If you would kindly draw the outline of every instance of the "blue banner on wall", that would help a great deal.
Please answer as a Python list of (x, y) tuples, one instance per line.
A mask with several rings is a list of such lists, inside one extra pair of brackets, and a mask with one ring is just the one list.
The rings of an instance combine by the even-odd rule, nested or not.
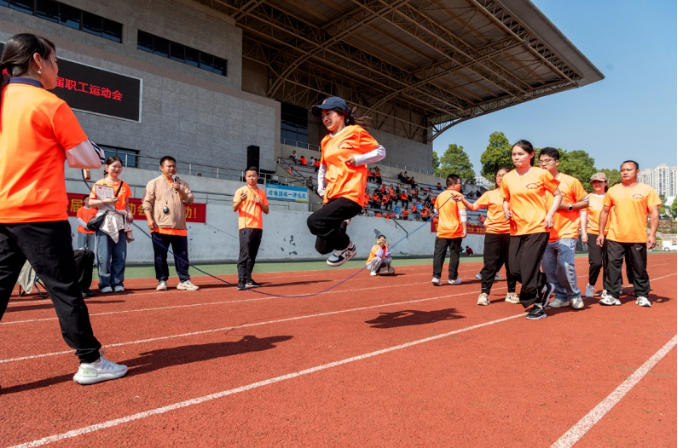
[(275, 184), (266, 184), (266, 194), (268, 199), (284, 200), (298, 202), (308, 202), (308, 192), (307, 188), (287, 186)]

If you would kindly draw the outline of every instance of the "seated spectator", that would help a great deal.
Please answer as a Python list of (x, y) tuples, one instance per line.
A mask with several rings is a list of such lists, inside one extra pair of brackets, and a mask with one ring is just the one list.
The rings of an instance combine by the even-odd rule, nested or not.
[(410, 183), (413, 188), (417, 188), (417, 184), (416, 184), (414, 176), (412, 176), (410, 180)]
[(374, 168), (370, 168), (369, 170), (368, 168), (368, 182), (373, 182), (375, 181)]
[(317, 172), (319, 171), (320, 163), (320, 159), (316, 159), (313, 163), (314, 169), (315, 167), (315, 172)]
[(381, 206), (381, 197), (378, 193), (376, 189), (375, 190), (371, 198), (371, 207), (376, 208), (380, 208)]
[(404, 191), (403, 190), (400, 194), (399, 198), (400, 198), (401, 205), (406, 208), (408, 207), (408, 202), (409, 202), (408, 198), (409, 198), (408, 194)]
[(397, 177), (400, 183), (404, 183), (405, 178), (404, 177), (402, 172), (399, 172), (398, 176), (397, 174)]
[(376, 212), (374, 216), (378, 218), (381, 218), (382, 216), (383, 215), (379, 212)]
[(436, 188), (438, 191), (442, 191), (443, 189), (440, 182), (438, 182), (436, 186)]
[(375, 176), (375, 180), (377, 184), (381, 185), (382, 183), (381, 173), (380, 172), (379, 167), (375, 167), (374, 176)]
[(391, 204), (391, 202), (390, 197), (386, 194), (382, 196), (381, 203), (385, 210), (388, 210)]
[(407, 208), (405, 207), (402, 212), (402, 220), (409, 220), (409, 212)]
[(309, 165), (305, 157), (302, 155), (299, 159), (299, 164), (301, 164), (303, 166)]
[(389, 220), (392, 219), (391, 213), (390, 215), (387, 211), (385, 214), (384, 212), (384, 218)]
[(377, 239), (377, 243), (371, 250), (368, 258), (366, 264), (371, 276), (382, 275), (395, 275), (395, 270), (391, 267), (392, 259), (389, 247), (389, 243), (384, 235), (379, 235)]
[(427, 206), (423, 206), (421, 211), (420, 213), (421, 217), (423, 220), (427, 220), (429, 218), (430, 214), (429, 209)]
[(313, 176), (309, 176), (306, 181), (306, 187), (313, 191), (314, 189), (314, 181)]
[(298, 158), (296, 152), (297, 151), (293, 151), (293, 152), (289, 157), (296, 165), (298, 161)]
[(465, 254), (468, 256), (472, 256), (474, 253), (472, 249), (468, 246), (466, 246), (465, 249)]
[(419, 214), (418, 211), (416, 203), (412, 203), (411, 207), (410, 208), (410, 212), (413, 220), (417, 220), (418, 214)]

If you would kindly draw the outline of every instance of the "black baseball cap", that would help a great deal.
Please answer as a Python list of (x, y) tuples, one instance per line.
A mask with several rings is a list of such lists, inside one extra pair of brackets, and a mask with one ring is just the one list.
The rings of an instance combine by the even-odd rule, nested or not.
[(345, 113), (345, 115), (349, 115), (349, 109), (346, 102), (342, 98), (338, 97), (330, 97), (325, 99), (321, 104), (313, 106), (311, 109), (312, 115), (319, 117), (321, 116), (321, 110), (325, 109), (325, 110), (338, 108), (343, 110)]

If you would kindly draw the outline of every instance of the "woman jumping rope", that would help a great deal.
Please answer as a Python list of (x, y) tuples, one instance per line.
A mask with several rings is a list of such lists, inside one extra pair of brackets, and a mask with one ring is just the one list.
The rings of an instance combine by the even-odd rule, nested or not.
[(363, 128), (366, 119), (354, 116), (355, 108), (351, 111), (344, 100), (338, 97), (329, 97), (321, 104), (313, 106), (311, 111), (314, 116), (319, 116), (330, 133), (321, 141), (321, 157), (318, 175), (318, 192), (323, 198), (323, 207), (309, 216), (307, 224), (311, 233), (317, 237), (315, 248), (321, 254), (330, 254), (326, 263), (331, 266), (341, 266), (357, 254), (357, 248), (345, 231), (350, 219), (359, 214), (369, 201), (365, 192), (367, 181), (367, 164), (381, 161), (386, 155), (385, 149)]

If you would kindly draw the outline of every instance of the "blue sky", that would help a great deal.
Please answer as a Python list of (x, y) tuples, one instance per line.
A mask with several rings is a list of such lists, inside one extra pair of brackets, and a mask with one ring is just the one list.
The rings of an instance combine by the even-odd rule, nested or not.
[(663, 163), (676, 167), (677, 151), (677, 58), (676, 1), (663, 0), (644, 2), (624, 0), (531, 0), (605, 76), (604, 80), (584, 87), (535, 100), (462, 123), (451, 128), (434, 141), (433, 148), (441, 156), (451, 142), (463, 146), (470, 158), (476, 172), (481, 172), (480, 156), (487, 146), (489, 135), (495, 131), (502, 131), (511, 142), (527, 138), (537, 147), (553, 146), (569, 150), (585, 150), (593, 157), (597, 168), (617, 168), (624, 159), (636, 159), (643, 169)]

